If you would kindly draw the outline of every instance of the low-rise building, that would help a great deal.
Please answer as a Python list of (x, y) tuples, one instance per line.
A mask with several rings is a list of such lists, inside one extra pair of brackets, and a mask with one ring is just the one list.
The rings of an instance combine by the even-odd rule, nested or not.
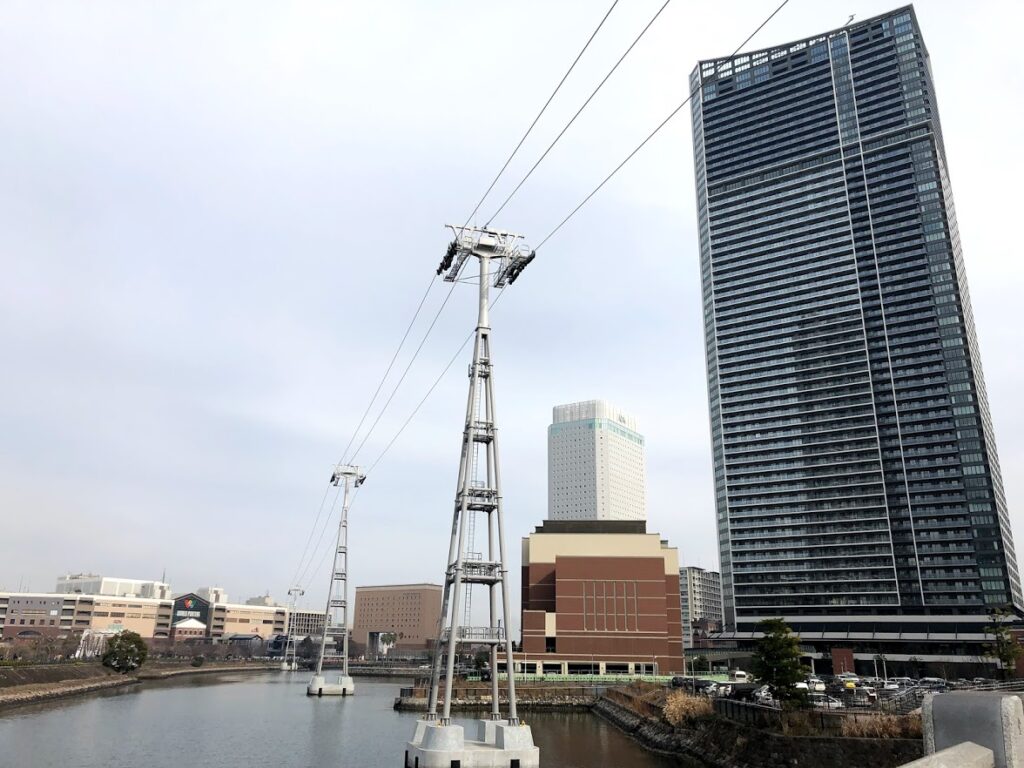
[(323, 635), (326, 618), (325, 612), (296, 609), (288, 612), (287, 634), (291, 634), (297, 643), (306, 637), (319, 637)]
[(272, 634), (284, 633), (287, 620), (287, 611), (285, 607), (273, 606), (245, 605), (211, 602), (197, 591), (178, 596), (174, 600), (174, 623), (190, 620), (200, 621), (206, 628), (206, 637), (216, 640), (229, 636), (245, 634), (258, 635), (267, 640)]
[(82, 632), (88, 629), (111, 632), (133, 631), (145, 638), (169, 637), (171, 628), (172, 604), (170, 600), (102, 595), (41, 593), (0, 593), (0, 629), (4, 640), (65, 636), (73, 632)]

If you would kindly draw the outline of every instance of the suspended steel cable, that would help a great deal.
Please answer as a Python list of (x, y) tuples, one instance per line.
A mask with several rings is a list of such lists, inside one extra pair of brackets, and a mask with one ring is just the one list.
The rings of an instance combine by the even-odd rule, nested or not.
[[(366, 470), (366, 474), (370, 475), (390, 449), (404, 432), (456, 361), (475, 334), (475, 329), (465, 339), (435, 379), (427, 391), (383, 449)], [(311, 553), (311, 560), (321, 548), (324, 536), (329, 527), (330, 521), (333, 517), (337, 498), (336, 494), (335, 501), (325, 522), (317, 543)], [(312, 571), (317, 572), (330, 550), (328, 548), (321, 556), (317, 566)], [(361, 486), (353, 493), (350, 503), (350, 512), (358, 496)], [(504, 291), (503, 287), (490, 305), (490, 309), (494, 308)], [(306, 569), (303, 573), (303, 577), (310, 566)]]
[(497, 217), (539, 166), (597, 94), (608, 80), (646, 33), (672, 0), (666, 0), (636, 37), (572, 117), (561, 130), (526, 174), (490, 217), (484, 226), (488, 226)]
[(453, 293), (457, 283), (453, 283), (433, 318), (424, 335), (387, 400), (368, 431), (348, 461), (353, 462), (373, 432), (403, 383), (413, 364), (418, 357), (445, 307)]
[(360, 419), (358, 424), (343, 452), (339, 463), (346, 463), (345, 458), (367, 417), (396, 361), (431, 290), (436, 279), (437, 275), (433, 275), (418, 305), (414, 314), (401, 339), (398, 346)]
[(523, 135), (466, 220), (463, 228), (469, 224), (487, 198), (542, 116), (573, 70), (620, 0), (614, 0), (588, 39), (550, 95)]
[[(692, 100), (698, 91), (699, 88), (691, 90), (686, 98), (670, 112), (668, 116), (636, 147), (556, 226), (537, 244), (536, 249), (537, 251), (566, 224), (582, 208), (657, 134)], [(772, 19), (777, 14), (788, 4), (789, 0), (784, 0), (733, 52), (728, 58), (736, 56), (742, 48), (748, 44)]]
[[(666, 0), (659, 9), (522, 179), (488, 220), (486, 226), (504, 209), (600, 90), (665, 9), (671, 0)], [(541, 240), (536, 249), (540, 248), (570, 220), (652, 139), (690, 102), (697, 93), (696, 88), (636, 147), (561, 221)], [(619, 1), (615, 0), (516, 146), (467, 219), (467, 224), (475, 215), (507, 168)], [(429, 337), (454, 289), (453, 284), (401, 376), (378, 415), (348, 461), (353, 461), (374, 431)], [(464, 341), (397, 431), (369, 467), (367, 475), (375, 468), (406, 429), (472, 338), (472, 332)], [(436, 274), (432, 279), (391, 361), (343, 454), (348, 452), (379, 394), (423, 306), (436, 278)], [(729, 58), (736, 56), (790, 1), (785, 0), (735, 49)], [(310, 562), (301, 573), (305, 576), (333, 516), (336, 498), (310, 558)], [(329, 491), (329, 487), (323, 499), (304, 551), (303, 558), (315, 531)], [(501, 297), (500, 292), (491, 306)]]

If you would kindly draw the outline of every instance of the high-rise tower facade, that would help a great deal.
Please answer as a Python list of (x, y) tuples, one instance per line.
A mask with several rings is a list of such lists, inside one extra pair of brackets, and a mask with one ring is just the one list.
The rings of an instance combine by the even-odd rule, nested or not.
[(749, 629), (761, 618), (782, 616), (799, 629), (828, 631), (841, 621), (869, 634), (894, 621), (928, 633), (1007, 604), (1024, 607), (970, 303), (928, 55), (913, 10), (907, 7), (809, 39), (732, 58), (701, 61), (691, 76), (696, 182), (711, 427), (725, 622), (730, 628)]
[(721, 577), (719, 573), (694, 566), (680, 568), (680, 600), (684, 646), (692, 648), (695, 631), (713, 632), (721, 629), (722, 615)]
[(636, 431), (636, 419), (606, 401), (592, 400), (553, 407), (553, 422), (548, 429), (548, 496), (549, 520), (646, 520), (644, 437)]

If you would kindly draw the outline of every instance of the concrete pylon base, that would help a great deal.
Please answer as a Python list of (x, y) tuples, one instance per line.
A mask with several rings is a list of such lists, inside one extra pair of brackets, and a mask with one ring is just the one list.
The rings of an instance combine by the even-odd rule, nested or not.
[(334, 680), (329, 681), (322, 675), (315, 675), (311, 680), (307, 687), (307, 695), (312, 696), (349, 696), (354, 695), (355, 689), (354, 682), (351, 676), (340, 676)]
[(511, 725), (506, 721), (477, 720), (467, 727), (472, 738), (467, 738), (463, 725), (440, 726), (436, 721), (419, 720), (416, 724), (413, 739), (407, 743), (405, 758), (405, 768), (450, 768), (452, 761), (459, 761), (461, 768), (540, 768), (539, 748), (534, 745), (531, 728), (526, 725)]
[(297, 668), (297, 664), (294, 662), (282, 662), (280, 667), (282, 671), (295, 671)]

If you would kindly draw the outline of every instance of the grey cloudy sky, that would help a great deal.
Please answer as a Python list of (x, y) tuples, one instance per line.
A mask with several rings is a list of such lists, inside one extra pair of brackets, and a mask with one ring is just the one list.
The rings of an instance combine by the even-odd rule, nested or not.
[[(606, 8), (608, 2), (170, 2), (3, 2), (0, 21), (0, 587), (48, 589), (66, 569), (154, 579), (164, 570), (177, 591), (219, 583), (236, 599), (269, 590), (280, 599), (292, 577), (327, 480), (444, 249), (444, 222), (462, 221)], [(686, 110), (546, 246), (494, 312), (497, 386), (514, 596), (518, 594), (518, 539), (546, 514), (546, 428), (553, 403), (604, 397), (635, 413), (647, 440), (650, 527), (679, 547), (684, 562), (716, 567), (689, 120)], [(1024, 457), (1022, 333), (1016, 311), (1024, 290), (1024, 266), (1010, 228), (1018, 222), (1024, 87), (1018, 32), (1024, 17), (1019, 2), (922, 0), (916, 6), (930, 51), (1008, 498), (1020, 542)], [(539, 240), (681, 100), (696, 59), (728, 54), (772, 10), (777, 0), (675, 1), (495, 224)], [(357, 584), (441, 579), (467, 383), (461, 359), (371, 477), (353, 508), (351, 578)], [(509, 190), (662, 1), (623, 0), (498, 189)], [(472, 288), (458, 290), (358, 462), (372, 463), (474, 324)], [(895, 7), (882, 0), (792, 0), (751, 47), (789, 42)], [(310, 585), (310, 598), (323, 593), (325, 562)], [(438, 285), (426, 301), (429, 318), (444, 297)]]

